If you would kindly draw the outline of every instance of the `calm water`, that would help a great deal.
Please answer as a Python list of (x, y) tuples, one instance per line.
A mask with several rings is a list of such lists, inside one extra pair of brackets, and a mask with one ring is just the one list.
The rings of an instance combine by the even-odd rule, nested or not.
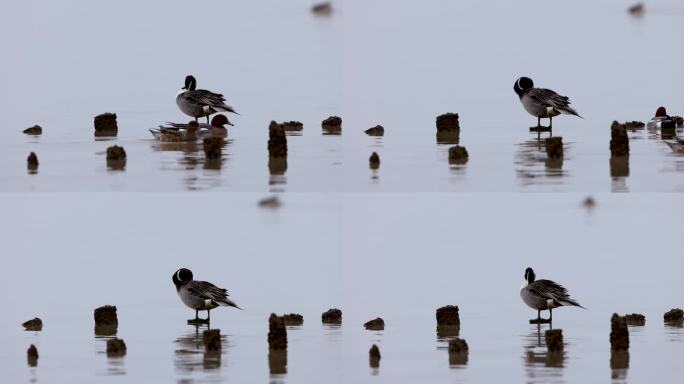
[[(684, 155), (673, 154), (656, 130), (630, 132), (631, 155), (627, 163), (611, 162), (608, 148), (611, 120), (648, 120), (660, 104), (672, 114), (684, 115), (680, 41), (684, 5), (676, 1), (648, 2), (645, 17), (629, 17), (622, 1), (555, 3), (540, 1), (446, 2), (338, 1), (330, 18), (311, 15), (309, 1), (212, 4), (213, 8), (194, 9), (186, 2), (166, 2), (164, 8), (127, 1), (109, 5), (83, 1), (7, 2), (2, 23), (4, 90), (1, 94), (0, 201), (4, 278), (0, 280), (0, 369), (8, 382), (321, 382), (637, 382), (672, 381), (683, 374), (684, 329), (662, 325), (664, 311), (682, 306), (679, 247)], [(156, 143), (147, 130), (167, 121), (186, 122), (175, 104), (175, 94), (189, 72), (198, 78), (199, 87), (221, 92), (237, 110), (219, 168), (206, 165), (201, 146)], [(180, 265), (192, 268), (196, 277), (227, 287), (244, 310), (214, 310), (212, 327), (221, 329), (224, 344), (220, 357), (205, 355), (200, 330), (184, 323), (193, 314), (177, 298), (170, 276)], [(542, 333), (526, 322), (536, 314), (520, 301), (518, 291), (526, 266), (567, 286), (586, 309), (558, 309), (553, 328), (563, 328), (567, 348), (559, 361), (548, 359)], [(520, 74), (570, 97), (584, 119), (562, 116), (554, 120), (554, 134), (563, 136), (565, 157), (561, 163), (548, 163), (543, 145), (527, 129), (537, 121), (523, 110), (511, 86)], [(461, 335), (471, 345), (467, 364), (450, 366), (445, 341), (435, 333), (434, 309), (450, 303), (461, 306)], [(266, 337), (270, 312), (304, 314), (304, 326), (290, 328), (286, 373), (271, 374)], [(628, 369), (611, 370), (608, 338), (611, 313), (645, 313), (648, 325), (632, 329)], [(302, 120), (304, 134), (288, 136), (289, 154), (285, 175), (270, 175), (266, 146), (269, 120)], [(129, 347), (124, 359), (107, 359), (104, 340), (93, 335), (92, 309), (108, 303), (119, 307), (119, 333)], [(435, 143), (435, 116), (457, 111), (461, 118), (460, 142), (471, 153), (467, 165), (449, 166), (448, 145)], [(94, 140), (92, 117), (104, 111), (118, 113), (119, 137), (108, 140)], [(129, 155), (125, 171), (107, 170), (105, 148), (121, 144)], [(319, 314), (332, 306), (343, 309), (343, 327), (321, 326)], [(333, 114), (343, 117), (342, 136), (322, 135), (320, 121)], [(42, 333), (22, 332), (20, 323), (37, 315), (46, 322)], [(277, 192), (284, 204), (276, 210), (258, 207), (257, 200)], [(386, 331), (366, 332), (361, 324), (379, 315), (385, 319)], [(368, 350), (375, 342), (383, 356), (378, 370), (368, 367)], [(33, 342), (41, 353), (37, 368), (27, 367), (25, 351)], [(33, 150), (41, 160), (37, 175), (26, 172), (26, 156)], [(386, 128), (383, 138), (367, 137), (362, 131), (379, 123)], [(367, 159), (374, 150), (381, 156), (380, 170), (370, 171)], [(45, 130), (37, 139), (20, 132), (36, 123)], [(598, 203), (592, 211), (579, 204), (590, 193)]]

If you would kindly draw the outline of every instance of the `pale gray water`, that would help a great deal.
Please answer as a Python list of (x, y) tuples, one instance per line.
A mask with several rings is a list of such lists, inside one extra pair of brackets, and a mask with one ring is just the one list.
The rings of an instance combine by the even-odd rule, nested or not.
[[(673, 154), (655, 131), (632, 132), (628, 176), (612, 176), (625, 170), (609, 162), (610, 121), (648, 120), (660, 104), (682, 116), (681, 23), (684, 7), (676, 1), (649, 2), (644, 18), (630, 17), (623, 1), (552, 3), (541, 1), (448, 2), (338, 1), (330, 18), (311, 15), (308, 0), (218, 3), (192, 9), (189, 2), (95, 4), (87, 1), (7, 2), (1, 27), (4, 55), (0, 69), (6, 75), (1, 93), (0, 222), (3, 277), (0, 281), (0, 368), (5, 382), (323, 382), (543, 382), (674, 381), (683, 374), (684, 329), (663, 326), (662, 313), (682, 305), (680, 244), (684, 156)], [(206, 169), (201, 146), (160, 145), (146, 130), (166, 121), (187, 121), (175, 106), (175, 94), (189, 72), (198, 78), (199, 86), (223, 93), (236, 110), (220, 170)], [(535, 329), (526, 322), (536, 314), (519, 300), (518, 289), (526, 266), (565, 285), (588, 310), (559, 308), (553, 315), (567, 342), (562, 366), (548, 366)], [(198, 278), (225, 285), (245, 311), (217, 309), (211, 324), (225, 335), (220, 362), (206, 357), (193, 328), (184, 322), (194, 314), (177, 299), (170, 275), (180, 266), (190, 267)], [(511, 87), (520, 74), (568, 96), (585, 119), (564, 116), (554, 119), (554, 134), (563, 136), (566, 154), (561, 167), (550, 165), (529, 127), (537, 121), (523, 110)], [(290, 330), (286, 374), (270, 375), (266, 338), (269, 313), (299, 312), (306, 318), (303, 327)], [(449, 303), (461, 306), (462, 334), (471, 350), (467, 365), (450, 367), (444, 341), (436, 339), (434, 310)], [(629, 369), (611, 372), (608, 337), (611, 313), (641, 312), (647, 316), (647, 327), (633, 329)], [(267, 126), (271, 119), (303, 121), (303, 135), (288, 137), (289, 155), (286, 175), (270, 177), (267, 165)], [(104, 340), (93, 337), (92, 309), (105, 303), (119, 306), (119, 333), (130, 349), (124, 359), (107, 359)], [(471, 154), (466, 166), (448, 166), (448, 146), (435, 143), (435, 116), (450, 111), (461, 115), (461, 142)], [(106, 111), (118, 113), (119, 137), (113, 140), (94, 140), (92, 117)], [(112, 144), (124, 145), (129, 157), (125, 171), (108, 171), (103, 153)], [(342, 328), (322, 327), (319, 314), (334, 305), (344, 310)], [(320, 121), (333, 114), (343, 117), (342, 136), (322, 136)], [(278, 191), (284, 206), (274, 210), (257, 207), (257, 200)], [(36, 315), (45, 321), (42, 333), (23, 332), (19, 324)], [(376, 342), (383, 356), (378, 370), (369, 369), (367, 351)], [(368, 332), (361, 324), (379, 315), (386, 320), (385, 332)], [(36, 369), (27, 367), (25, 351), (33, 342), (41, 355)], [(38, 175), (27, 174), (25, 160), (31, 150), (40, 158)], [(379, 123), (387, 129), (383, 138), (367, 137), (362, 131)], [(40, 138), (24, 136), (20, 130), (37, 123), (45, 129)], [(368, 170), (368, 158), (374, 150), (382, 157), (379, 171)], [(589, 193), (598, 201), (593, 212), (579, 206)]]

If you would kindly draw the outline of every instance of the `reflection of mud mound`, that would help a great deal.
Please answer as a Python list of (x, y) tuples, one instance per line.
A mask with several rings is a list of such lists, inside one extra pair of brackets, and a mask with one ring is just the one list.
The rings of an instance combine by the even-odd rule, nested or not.
[(221, 335), (219, 329), (212, 329), (210, 330), (205, 330), (202, 337), (204, 346), (207, 351), (221, 351)]
[(628, 351), (624, 350), (618, 351), (611, 350), (610, 365), (612, 372), (611, 377), (614, 379), (626, 379), (627, 370), (629, 367), (630, 356)]
[(634, 326), (644, 326), (646, 322), (645, 316), (641, 314), (631, 313), (633, 314), (626, 314), (624, 317), (626, 321), (627, 325)]
[(286, 173), (288, 166), (286, 157), (269, 157), (268, 166), (270, 175), (283, 175)]
[(455, 338), (450, 340), (448, 349), (449, 355), (449, 365), (463, 365), (467, 364), (468, 358), (469, 348), (467, 342), (464, 340), (459, 338)]
[(32, 367), (36, 367), (37, 365), (38, 357), (39, 357), (37, 349), (35, 345), (31, 344), (27, 351), (27, 357), (28, 365)]
[(43, 326), (43, 323), (41, 319), (37, 317), (34, 318), (23, 323), (22, 324), (23, 327), (28, 331), (41, 331)]
[(364, 325), (365, 329), (370, 330), (384, 330), (385, 324), (383, 319), (379, 317), (364, 323)]
[(629, 156), (622, 156), (618, 157), (610, 157), (610, 173), (611, 177), (628, 177), (630, 172), (629, 165)]
[(219, 137), (209, 137), (203, 139), (203, 148), (205, 155), (205, 159), (210, 160), (220, 160), (222, 156), (222, 150), (226, 143), (224, 139)]
[(380, 363), (381, 357), (380, 351), (377, 345), (373, 344), (369, 351), (369, 364), (371, 368), (378, 368)]
[(94, 117), (95, 137), (117, 136), (118, 132), (117, 118), (116, 114), (112, 113), (104, 113)]
[(436, 330), (437, 338), (441, 340), (448, 339), (454, 337), (458, 337), (460, 334), (460, 325), (453, 325), (441, 326), (437, 325)]
[(611, 330), (610, 337), (611, 349), (615, 351), (625, 351), (629, 349), (629, 334), (627, 324), (625, 317), (619, 316), (618, 314), (614, 313), (611, 318)]
[(563, 146), (562, 137), (550, 137), (545, 140), (545, 148), (547, 155), (548, 160), (557, 160), (563, 158)]
[(95, 309), (94, 313), (95, 327), (95, 334), (102, 336), (111, 336), (116, 334), (118, 326), (117, 310), (116, 306), (106, 305)]
[(287, 350), (269, 350), (268, 357), (269, 366), (270, 374), (274, 375), (279, 374), (287, 374)]
[(563, 335), (561, 329), (552, 329), (545, 332), (545, 341), (549, 352), (557, 352), (562, 351), (564, 347), (563, 342)]
[(321, 315), (322, 321), (323, 323), (334, 324), (341, 324), (342, 322), (342, 313), (341, 309), (333, 308), (328, 310)]

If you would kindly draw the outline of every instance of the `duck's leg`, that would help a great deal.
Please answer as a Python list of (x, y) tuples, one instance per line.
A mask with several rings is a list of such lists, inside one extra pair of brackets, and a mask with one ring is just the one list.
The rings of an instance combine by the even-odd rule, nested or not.
[(198, 122), (198, 118), (199, 117), (195, 116), (195, 122)]
[(549, 322), (553, 321), (552, 320), (552, 308), (549, 308), (549, 314), (550, 314), (549, 318)]
[(196, 313), (195, 320), (199, 320), (198, 314), (198, 310), (196, 310)]
[(541, 124), (540, 119), (542, 118), (538, 117), (538, 122), (537, 127), (541, 127)]
[(207, 125), (209, 128), (210, 123), (209, 119), (209, 115), (206, 116), (207, 121)]
[(207, 309), (207, 320), (206, 318), (207, 324), (210, 320), (210, 309)]

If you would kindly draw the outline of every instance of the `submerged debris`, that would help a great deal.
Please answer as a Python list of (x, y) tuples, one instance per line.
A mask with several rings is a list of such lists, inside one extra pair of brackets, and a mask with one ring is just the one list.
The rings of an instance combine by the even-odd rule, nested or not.
[(460, 130), (459, 115), (456, 113), (446, 113), (436, 117), (436, 125), (437, 131), (436, 135), (437, 143), (452, 144), (458, 144), (460, 139)]
[(644, 326), (646, 321), (645, 316), (641, 314), (633, 313), (631, 314), (627, 314), (624, 316), (626, 321), (627, 325), (636, 326)]
[(371, 368), (378, 368), (381, 357), (380, 351), (376, 344), (373, 344), (369, 351), (369, 364)]
[(469, 156), (466, 148), (462, 146), (457, 145), (449, 148), (449, 164), (463, 164), (467, 163)]
[(341, 324), (342, 322), (342, 311), (336, 308), (332, 308), (321, 314), (323, 315), (321, 316), (323, 324), (324, 323), (337, 324)]
[(365, 329), (370, 330), (384, 330), (385, 324), (383, 319), (379, 317), (376, 318), (365, 323), (364, 324)]
[(324, 16), (329, 16), (332, 12), (333, 10), (331, 2), (323, 2), (316, 4), (311, 7), (311, 10), (314, 14)]
[(262, 207), (272, 208), (276, 208), (280, 207), (281, 203), (279, 197), (274, 195), (274, 196), (267, 197), (262, 199), (258, 202), (258, 205)]
[(269, 132), (268, 149), (270, 157), (286, 157), (288, 152), (287, 145), (287, 138), (286, 138), (284, 126), (275, 122), (276, 121), (271, 121), (269, 125)]
[(562, 137), (550, 137), (545, 140), (545, 147), (548, 160), (558, 160), (563, 158), (563, 146)]
[(377, 126), (370, 128), (365, 131), (366, 134), (370, 136), (384, 136), (384, 127), (380, 125), (377, 125)]
[(118, 132), (117, 115), (113, 113), (105, 113), (95, 116), (94, 121), (95, 135), (96, 137), (107, 136), (116, 136)]
[(41, 319), (37, 317), (34, 318), (23, 323), (22, 324), (23, 327), (28, 331), (41, 331), (43, 326), (43, 323)]
[(673, 309), (672, 309), (664, 314), (664, 321), (667, 323), (683, 323), (684, 321), (684, 310), (677, 308)]
[(643, 3), (639, 2), (629, 7), (628, 10), (629, 14), (633, 15), (634, 16), (642, 16), (645, 12), (645, 7)]
[(120, 357), (125, 355), (127, 351), (126, 343), (121, 339), (117, 338), (107, 339), (106, 351), (107, 357)]
[(28, 157), (27, 160), (27, 169), (32, 172), (36, 171), (38, 169), (39, 163), (37, 156), (34, 152), (31, 152)]
[(205, 155), (206, 160), (216, 160), (221, 159), (222, 155), (222, 149), (225, 144), (225, 140), (220, 137), (208, 137), (203, 139), (203, 148)]
[(563, 342), (563, 335), (561, 329), (551, 329), (545, 331), (545, 341), (549, 352), (557, 352), (562, 351), (564, 347)]
[(286, 121), (288, 122), (283, 122), (282, 124), (284, 131), (289, 132), (298, 132), (303, 130), (303, 123), (302, 123), (298, 121)]
[(380, 159), (379, 155), (375, 152), (373, 152), (370, 157), (369, 160), (369, 167), (374, 170), (378, 169), (380, 165)]
[(611, 330), (610, 337), (611, 349), (616, 351), (629, 349), (629, 334), (627, 324), (625, 317), (619, 315), (614, 313), (611, 318)]
[(321, 124), (324, 134), (333, 135), (337, 135), (341, 134), (341, 129), (342, 119), (337, 116), (331, 116), (323, 120)]
[(625, 156), (629, 156), (629, 141), (625, 125), (620, 124), (614, 120), (611, 126), (611, 132), (610, 149), (612, 157)]
[(460, 326), (459, 307), (452, 305), (448, 305), (438, 308), (436, 311), (436, 320), (438, 326)]
[(27, 351), (27, 355), (28, 365), (32, 367), (38, 366), (37, 365), (37, 361), (39, 357), (39, 355), (37, 349), (35, 345), (31, 344)]
[(276, 314), (272, 313), (269, 318), (269, 325), (268, 342), (270, 350), (283, 350), (287, 349), (287, 333), (285, 321), (283, 316), (277, 316)]
[(285, 325), (292, 326), (301, 326), (303, 323), (304, 319), (302, 315), (294, 313), (289, 313), (291, 314), (284, 314), (283, 317), (285, 324)]
[(94, 313), (95, 327), (95, 333), (98, 335), (112, 335), (116, 334), (118, 326), (117, 310), (116, 306), (106, 305), (95, 309)]
[(34, 125), (34, 126), (27, 128), (21, 132), (25, 133), (23, 134), (32, 135), (36, 135), (34, 136), (41, 135), (42, 133), (42, 127), (38, 125)]
[(203, 343), (207, 351), (221, 351), (221, 337), (219, 329), (210, 329), (203, 332)]
[(582, 206), (587, 209), (593, 209), (596, 205), (595, 199), (591, 196), (587, 196), (582, 202)]
[(116, 145), (107, 148), (106, 158), (107, 162), (107, 166), (112, 169), (120, 170), (124, 169), (126, 163), (126, 159), (127, 155), (123, 147)]

